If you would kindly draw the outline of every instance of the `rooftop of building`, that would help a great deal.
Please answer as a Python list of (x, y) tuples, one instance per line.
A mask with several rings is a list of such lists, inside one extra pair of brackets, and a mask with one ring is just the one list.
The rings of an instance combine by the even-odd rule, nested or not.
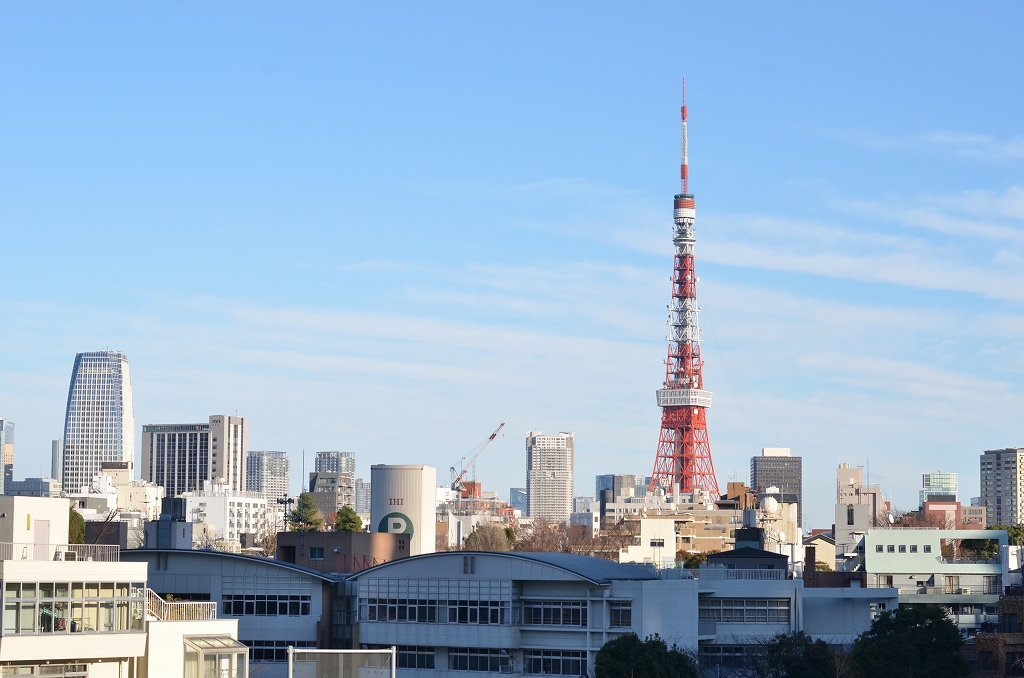
[(442, 557), (471, 555), (515, 559), (547, 565), (562, 570), (599, 585), (606, 585), (615, 580), (659, 580), (657, 575), (632, 565), (623, 564), (589, 556), (566, 553), (536, 552), (472, 552), (462, 551), (460, 552), (440, 552), (415, 556), (382, 564), (353, 575), (356, 578), (378, 572), (383, 568), (408, 564), (427, 559)]
[(300, 573), (310, 575), (326, 581), (336, 582), (346, 579), (352, 575), (335, 573), (328, 573), (284, 561), (245, 554), (222, 551), (217, 551), (210, 549), (143, 549), (124, 549), (120, 553), (122, 560), (134, 561), (133, 555), (164, 554), (173, 554), (212, 558), (218, 557), (239, 559), (244, 561), (275, 566)]
[(751, 547), (743, 547), (737, 549), (711, 554), (706, 558), (709, 563), (721, 560), (746, 559), (764, 559), (762, 558), (788, 560), (786, 555), (763, 550)]

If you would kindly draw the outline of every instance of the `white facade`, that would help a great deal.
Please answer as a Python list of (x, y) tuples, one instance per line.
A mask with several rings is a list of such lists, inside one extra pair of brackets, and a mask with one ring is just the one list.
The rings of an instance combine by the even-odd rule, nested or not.
[(320, 451), (316, 453), (314, 470), (317, 472), (327, 472), (346, 473), (351, 475), (354, 480), (356, 469), (356, 461), (354, 453), (346, 451)]
[[(250, 648), (250, 674), (264, 678), (287, 678), (287, 645), (300, 649), (317, 647), (320, 639), (326, 644), (342, 644), (350, 640), (351, 626), (343, 623), (348, 616), (340, 614), (333, 620), (329, 606), (332, 595), (336, 577), (297, 566), (282, 561), (216, 551), (158, 549), (139, 549), (122, 552), (121, 558), (148, 566), (150, 588), (161, 596), (202, 597), (216, 603), (218, 620), (228, 620), (237, 625), (237, 638)], [(169, 672), (151, 674), (152, 678), (182, 674)]]
[(64, 429), (64, 445), (62, 486), (69, 492), (88, 485), (100, 469), (100, 464), (105, 461), (130, 461), (134, 459), (135, 449), (134, 415), (131, 384), (127, 357), (122, 352), (108, 351), (80, 353), (76, 355), (68, 396)]
[(415, 555), (435, 552), (435, 528), (436, 470), (433, 466), (411, 465), (381, 465), (371, 466), (371, 508), (370, 531), (375, 532), (410, 534), (410, 554)]
[(441, 553), (395, 561), (355, 574), (358, 589), (358, 636), (361, 643), (399, 646), (398, 676), (411, 678), (455, 675), (454, 671), (487, 670), (514, 676), (540, 674), (592, 676), (595, 655), (604, 643), (630, 632), (644, 638), (657, 633), (667, 642), (698, 653), (709, 665), (737, 651), (747, 652), (777, 633), (802, 631), (833, 644), (847, 644), (869, 627), (874, 615), (897, 606), (897, 594), (885, 589), (804, 589), (802, 579), (786, 579), (786, 571), (742, 570), (693, 571), (669, 570), (663, 578), (643, 569), (568, 553)]
[(545, 435), (538, 431), (529, 431), (526, 438), (527, 466), (527, 501), (529, 518), (542, 519), (555, 522), (567, 522), (573, 510), (574, 482), (574, 432), (561, 432), (556, 435)]
[(254, 492), (242, 492), (234, 490), (225, 484), (207, 482), (205, 490), (197, 492), (188, 492), (181, 495), (186, 502), (186, 519), (193, 523), (204, 523), (212, 526), (218, 539), (238, 540), (241, 534), (253, 534), (257, 540), (265, 537), (268, 533), (268, 512), (266, 499)]
[(242, 492), (246, 490), (247, 458), (247, 442), (246, 421), (244, 417), (221, 415), (212, 415), (209, 420), (211, 454), (211, 473), (213, 479), (221, 479), (232, 490)]
[(151, 424), (143, 426), (141, 454), (141, 479), (165, 488), (166, 496), (175, 497), (184, 492), (201, 489), (205, 481), (216, 478), (211, 474), (210, 459), (210, 423), (188, 424)]

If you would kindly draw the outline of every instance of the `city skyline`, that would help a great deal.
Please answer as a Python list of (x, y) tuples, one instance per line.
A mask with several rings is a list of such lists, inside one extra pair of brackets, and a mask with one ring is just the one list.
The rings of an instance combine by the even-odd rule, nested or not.
[[(67, 8), (54, 17), (13, 4), (2, 9), (0, 50), (11, 105), (0, 112), (9, 140), (0, 200), (5, 246), (0, 411), (17, 424), (16, 479), (49, 467), (50, 440), (60, 438), (70, 359), (78, 352), (111, 346), (131, 356), (137, 422), (193, 421), (197, 412), (236, 412), (248, 418), (250, 447), (288, 451), (294, 471), (302, 469), (301, 450), (354, 449), (365, 477), (370, 463), (428, 463), (447, 470), (503, 419), (511, 435), (497, 439), (476, 465), (478, 477), (497, 492), (522, 483), (521, 433), (531, 430), (577, 431), (576, 491), (598, 474), (646, 471), (659, 433), (655, 392), (662, 380), (672, 217), (665, 198), (676, 190), (679, 80), (688, 77), (694, 193), (700, 196), (700, 302), (706, 379), (716, 393), (708, 414), (719, 484), (746, 478), (749, 459), (765, 446), (785, 446), (803, 458), (808, 516), (828, 514), (836, 463), (864, 464), (898, 507), (916, 506), (921, 473), (939, 468), (958, 473), (962, 499), (978, 494), (980, 453), (1024, 445), (1021, 274), (1024, 257), (1024, 132), (1021, 128), (1021, 7), (969, 16), (950, 5), (886, 8), (886, 22), (843, 8), (751, 8), (744, 13), (663, 5), (585, 13), (553, 6), (541, 23), (504, 8), (410, 9), (385, 20), (366, 8), (247, 9), (202, 7), (192, 15), (173, 8)], [(158, 275), (154, 258), (188, 244), (168, 275)], [(951, 50), (943, 36), (956, 33), (961, 49)]]

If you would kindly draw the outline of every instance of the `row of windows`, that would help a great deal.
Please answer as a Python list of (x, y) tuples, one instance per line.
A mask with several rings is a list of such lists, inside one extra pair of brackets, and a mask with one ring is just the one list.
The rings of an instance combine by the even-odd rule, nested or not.
[[(520, 622), (519, 607), (512, 608), (509, 601), (360, 598), (359, 606), (359, 621), (387, 621), (466, 624), (495, 624), (506, 625)], [(522, 624), (534, 625), (588, 626), (587, 601), (526, 601), (522, 604)], [(631, 601), (611, 601), (609, 605), (609, 626), (627, 628), (631, 626)]]
[(6, 602), (12, 599), (27, 600), (44, 599), (121, 598), (145, 598), (145, 583), (109, 582), (76, 582), (72, 583), (62, 582), (25, 583), (19, 582), (7, 582), (4, 586), (4, 598)]
[(311, 597), (306, 595), (222, 595), (222, 614), (230, 616), (305, 616), (310, 615)]
[(496, 624), (507, 625), (511, 623), (509, 601), (438, 600), (422, 599), (395, 599), (371, 598), (360, 600), (359, 617), (361, 621), (399, 621), (437, 623), (478, 624)]
[(451, 648), (448, 652), (448, 670), (477, 671), (511, 673), (513, 666), (512, 657), (504, 650), (469, 648)]
[(249, 647), (250, 660), (254, 662), (287, 662), (287, 647), (292, 646), (296, 648), (316, 648), (316, 641), (311, 641), (239, 640)]
[(3, 635), (28, 634), (47, 634), (93, 632), (144, 632), (145, 603), (141, 601), (117, 600), (108, 601), (66, 602), (57, 601), (47, 602), (4, 602)]
[[(885, 545), (884, 551), (888, 553), (896, 553), (896, 545)], [(908, 545), (898, 545), (898, 553), (908, 553)], [(923, 553), (932, 553), (932, 545), (926, 544), (922, 546)], [(918, 553), (918, 545), (909, 545), (909, 553)], [(883, 553), (883, 545), (879, 544), (875, 546), (875, 551), (878, 553)]]
[(434, 648), (430, 647), (408, 646), (397, 646), (397, 668), (418, 668), (435, 669), (435, 655)]
[(525, 650), (523, 672), (529, 674), (576, 676), (587, 676), (587, 660), (585, 651), (533, 650)]
[(699, 620), (726, 623), (770, 623), (774, 624), (789, 623), (790, 617), (789, 600), (721, 599), (708, 598), (699, 600)]
[(523, 623), (527, 625), (552, 625), (587, 626), (587, 601), (523, 601)]

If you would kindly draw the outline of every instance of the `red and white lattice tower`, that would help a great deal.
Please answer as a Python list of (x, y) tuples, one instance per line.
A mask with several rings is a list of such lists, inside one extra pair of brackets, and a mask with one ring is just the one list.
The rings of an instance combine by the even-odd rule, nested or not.
[(674, 266), (668, 324), (670, 330), (664, 387), (657, 391), (657, 401), (662, 410), (662, 420), (657, 455), (649, 488), (662, 487), (668, 493), (691, 493), (699, 489), (706, 490), (714, 501), (720, 497), (714, 470), (706, 424), (706, 409), (711, 405), (712, 393), (704, 389), (701, 353), (694, 257), (695, 235), (695, 203), (688, 184), (687, 113), (684, 79), (683, 87), (680, 193), (674, 197)]

